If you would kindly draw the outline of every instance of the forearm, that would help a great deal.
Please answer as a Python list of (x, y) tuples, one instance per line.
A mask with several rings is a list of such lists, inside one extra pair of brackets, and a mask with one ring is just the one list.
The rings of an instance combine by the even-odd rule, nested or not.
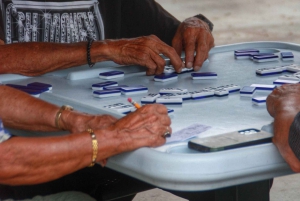
[(65, 136), (55, 137), (30, 138), (14, 137), (0, 144), (0, 151), (1, 155), (0, 166), (0, 183), (12, 185), (36, 184), (54, 180), (68, 174), (88, 166), (91, 162), (92, 148), (91, 138), (87, 132), (84, 133)]
[(0, 116), (5, 126), (7, 127), (25, 130), (46, 131), (54, 131), (58, 130), (55, 126), (55, 116), (59, 109), (60, 108), (56, 106), (38, 99), (18, 90), (5, 86), (0, 86), (0, 92), (1, 96), (0, 103)]
[[(35, 76), (40, 75), (56, 70), (70, 68), (70, 67), (83, 65), (87, 63), (87, 42), (83, 42), (71, 44), (43, 43), (37, 43), (32, 42), (28, 43), (20, 43), (5, 45), (0, 45), (0, 74), (8, 73), (19, 74), (30, 76)], [(97, 41), (92, 44), (91, 57), (93, 62), (97, 62), (107, 60), (106, 49), (106, 43), (102, 41)]]

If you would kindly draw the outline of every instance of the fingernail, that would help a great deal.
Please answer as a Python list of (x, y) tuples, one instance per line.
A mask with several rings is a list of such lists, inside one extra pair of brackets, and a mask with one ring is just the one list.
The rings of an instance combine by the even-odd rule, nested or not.
[(193, 64), (191, 63), (193, 62), (188, 62), (186, 66), (187, 68), (191, 68)]

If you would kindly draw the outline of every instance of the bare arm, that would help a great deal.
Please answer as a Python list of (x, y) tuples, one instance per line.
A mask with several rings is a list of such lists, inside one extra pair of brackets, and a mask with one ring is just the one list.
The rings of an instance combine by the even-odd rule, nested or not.
[[(70, 68), (69, 67), (82, 65), (87, 63), (86, 52), (86, 48), (87, 44), (83, 42), (74, 44), (67, 44), (45, 43), (37, 43), (32, 42), (28, 43), (20, 43), (5, 45), (0, 45), (0, 74), (9, 73), (19, 74), (31, 76), (41, 75), (45, 73), (60, 69)], [(103, 44), (99, 43), (100, 47)]]
[[(0, 183), (12, 185), (33, 184), (41, 183), (53, 180), (80, 169), (86, 167), (91, 163), (92, 153), (92, 144), (90, 134), (83, 132), (82, 133), (56, 137), (27, 138), (21, 137), (14, 137), (0, 144)], [(111, 125), (100, 130), (95, 130), (96, 137), (98, 142), (98, 152), (96, 161), (100, 161), (117, 154), (133, 150), (144, 146), (153, 147), (159, 146), (166, 142), (162, 136), (167, 130), (172, 131), (169, 127), (171, 122), (166, 109), (163, 105), (154, 104), (145, 106), (130, 114)]]
[(84, 134), (80, 134), (57, 137), (26, 138), (22, 137), (14, 137), (0, 144), (0, 151), (1, 155), (0, 166), (0, 183), (5, 184), (13, 185), (32, 184), (36, 184), (54, 180), (68, 174), (87, 166), (91, 163), (92, 149), (91, 142), (91, 138), (87, 132)]
[(294, 84), (292, 85), (284, 85), (276, 89), (268, 96), (267, 101), (267, 107), (268, 111), (273, 118), (274, 116), (274, 135), (273, 142), (277, 147), (283, 157), (290, 166), (294, 172), (300, 172), (300, 162), (294, 153), (289, 145), (288, 138), (289, 140), (289, 133), (290, 127), (295, 117), (300, 110), (300, 84)]
[[(41, 100), (33, 97), (25, 93), (15, 89), (5, 86), (0, 86), (0, 92), (1, 96), (0, 103), (0, 116), (5, 126), (7, 127), (25, 130), (38, 131), (59, 131), (55, 124), (55, 119), (56, 115), (59, 110), (59, 107)], [(114, 117), (107, 115), (91, 115), (74, 111), (63, 111), (59, 122), (62, 129), (67, 130), (73, 132), (81, 132), (87, 130), (88, 128), (97, 129), (105, 127), (116, 121)]]
[[(27, 43), (18, 43), (6, 45), (0, 45), (0, 74), (9, 73), (20, 74), (30, 76), (35, 76), (44, 74), (56, 70), (69, 68), (75, 66), (79, 66), (87, 63), (87, 42), (83, 42), (71, 44), (45, 43), (35, 42), (37, 43), (31, 42)], [(144, 36), (142, 37), (129, 39), (111, 40), (96, 41), (92, 43), (91, 50), (91, 60), (93, 63), (97, 62), (110, 60), (123, 65), (140, 65), (148, 67), (147, 75), (163, 73), (165, 63), (164, 59), (158, 54), (163, 54), (168, 57), (179, 72), (183, 64), (180, 58), (176, 53), (175, 49), (169, 46), (156, 37), (154, 36)]]

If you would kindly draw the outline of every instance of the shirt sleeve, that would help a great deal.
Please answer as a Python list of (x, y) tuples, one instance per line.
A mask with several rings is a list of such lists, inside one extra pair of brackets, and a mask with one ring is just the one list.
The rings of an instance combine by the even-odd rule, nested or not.
[(121, 13), (121, 36), (128, 38), (149, 35), (153, 34), (160, 38), (163, 41), (170, 45), (178, 27), (180, 23), (176, 18), (166, 11), (163, 7), (153, 0), (122, 0)]
[(4, 31), (3, 22), (1, 10), (0, 8), (0, 40), (4, 41)]

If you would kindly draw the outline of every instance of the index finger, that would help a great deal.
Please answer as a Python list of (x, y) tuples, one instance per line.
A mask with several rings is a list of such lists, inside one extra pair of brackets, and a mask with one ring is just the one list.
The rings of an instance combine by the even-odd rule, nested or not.
[(180, 56), (177, 53), (174, 48), (169, 46), (165, 44), (161, 44), (160, 48), (159, 46), (159, 51), (165, 56), (169, 58), (171, 63), (172, 63), (173, 66), (175, 71), (178, 73), (180, 73), (182, 68), (184, 65), (182, 61)]
[(196, 38), (192, 37), (188, 37), (185, 42), (185, 59), (186, 67), (188, 68), (192, 68), (193, 66), (194, 60), (194, 56), (196, 44)]
[(198, 38), (198, 41), (196, 49), (196, 54), (194, 60), (194, 64), (193, 64), (195, 72), (196, 71), (200, 70), (201, 67), (204, 61), (204, 60), (208, 58), (208, 54), (209, 48), (206, 42), (206, 35), (203, 35)]

